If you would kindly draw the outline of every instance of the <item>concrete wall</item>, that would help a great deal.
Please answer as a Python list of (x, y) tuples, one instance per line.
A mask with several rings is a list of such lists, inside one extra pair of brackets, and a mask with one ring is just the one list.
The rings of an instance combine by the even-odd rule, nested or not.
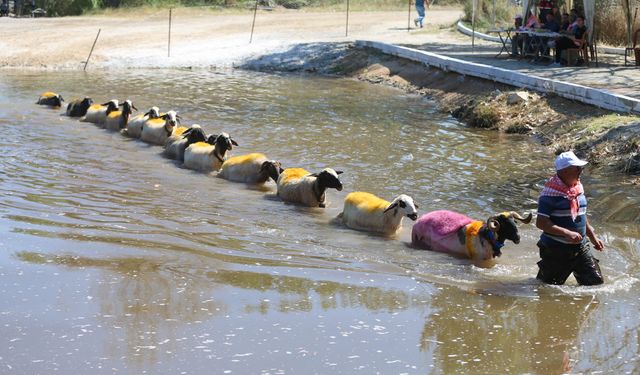
[(541, 77), (532, 76), (501, 68), (466, 61), (424, 51), (377, 42), (357, 40), (355, 46), (373, 48), (385, 53), (418, 62), (443, 70), (485, 79), (517, 87), (545, 93), (553, 93), (565, 98), (574, 100), (617, 112), (640, 114), (640, 100), (622, 95), (613, 94), (603, 90)]

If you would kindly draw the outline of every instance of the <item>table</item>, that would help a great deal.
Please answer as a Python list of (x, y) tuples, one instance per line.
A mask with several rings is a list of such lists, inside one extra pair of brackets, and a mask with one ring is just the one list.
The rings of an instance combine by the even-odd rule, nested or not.
[(553, 39), (558, 38), (561, 34), (556, 32), (541, 30), (540, 31), (534, 30), (523, 29), (521, 30), (516, 30), (515, 33), (518, 34), (522, 34), (525, 36), (523, 46), (523, 55), (538, 58), (540, 57), (551, 58), (550, 56), (541, 55), (541, 46), (543, 51), (547, 46), (542, 44), (549, 39)]
[[(502, 45), (502, 47), (498, 54), (496, 54), (496, 58), (500, 56), (504, 51), (507, 55), (511, 55), (511, 53), (507, 44), (511, 45), (512, 41), (511, 32), (515, 30), (512, 28), (494, 28), (487, 31), (489, 33), (496, 33), (498, 36)], [(503, 38), (503, 33), (505, 35)]]

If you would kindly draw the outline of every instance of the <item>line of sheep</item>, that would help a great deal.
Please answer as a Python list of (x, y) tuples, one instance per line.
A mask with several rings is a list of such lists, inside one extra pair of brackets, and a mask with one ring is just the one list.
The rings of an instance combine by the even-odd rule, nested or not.
[[(137, 109), (129, 99), (121, 103), (117, 100), (111, 100), (103, 104), (94, 104), (91, 98), (72, 100), (67, 106), (66, 115), (73, 117), (80, 117), (80, 121), (90, 122), (108, 130), (119, 131), (125, 136), (138, 139), (146, 143), (164, 146), (164, 156), (182, 162), (185, 168), (205, 172), (217, 171), (217, 176), (231, 181), (255, 184), (262, 184), (272, 179), (276, 182), (277, 196), (284, 201), (312, 207), (326, 207), (326, 189), (342, 190), (343, 186), (338, 176), (343, 172), (328, 167), (318, 173), (311, 173), (302, 168), (291, 168), (283, 169), (280, 162), (268, 159), (264, 154), (257, 153), (228, 157), (229, 151), (238, 144), (228, 133), (206, 134), (202, 127), (196, 124), (189, 127), (180, 126), (181, 117), (173, 110), (162, 114), (158, 107), (152, 107), (145, 114), (132, 115)], [(515, 219), (527, 224), (532, 220), (531, 212), (526, 218), (513, 211), (490, 216), (486, 221), (477, 221), (456, 212), (443, 210), (430, 212), (418, 217), (417, 210), (418, 206), (410, 196), (401, 194), (390, 202), (367, 192), (352, 192), (345, 197), (343, 210), (338, 217), (346, 226), (353, 229), (378, 233), (387, 236), (395, 236), (401, 227), (404, 215), (416, 222), (413, 226), (411, 237), (413, 246), (447, 253), (472, 259), (477, 265), (489, 267), (495, 264), (495, 258), (501, 256), (501, 248), (507, 239), (517, 244), (521, 241)], [(36, 103), (60, 109), (65, 99), (53, 92), (44, 92)]]

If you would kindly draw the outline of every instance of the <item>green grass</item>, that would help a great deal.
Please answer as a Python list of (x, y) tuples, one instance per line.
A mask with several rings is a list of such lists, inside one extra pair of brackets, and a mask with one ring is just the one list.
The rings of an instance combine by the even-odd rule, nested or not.
[(595, 118), (584, 119), (576, 121), (572, 128), (577, 130), (582, 129), (593, 134), (602, 132), (615, 127), (629, 124), (631, 123), (640, 121), (640, 117), (637, 116), (614, 114), (610, 114)]

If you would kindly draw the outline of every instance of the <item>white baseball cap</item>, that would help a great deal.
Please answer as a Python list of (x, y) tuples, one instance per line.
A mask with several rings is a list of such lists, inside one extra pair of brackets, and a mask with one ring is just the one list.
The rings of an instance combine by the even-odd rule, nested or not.
[(581, 167), (587, 164), (588, 162), (584, 160), (579, 159), (572, 151), (569, 151), (559, 154), (554, 162), (555, 168), (558, 171), (564, 169), (571, 166), (577, 166)]

